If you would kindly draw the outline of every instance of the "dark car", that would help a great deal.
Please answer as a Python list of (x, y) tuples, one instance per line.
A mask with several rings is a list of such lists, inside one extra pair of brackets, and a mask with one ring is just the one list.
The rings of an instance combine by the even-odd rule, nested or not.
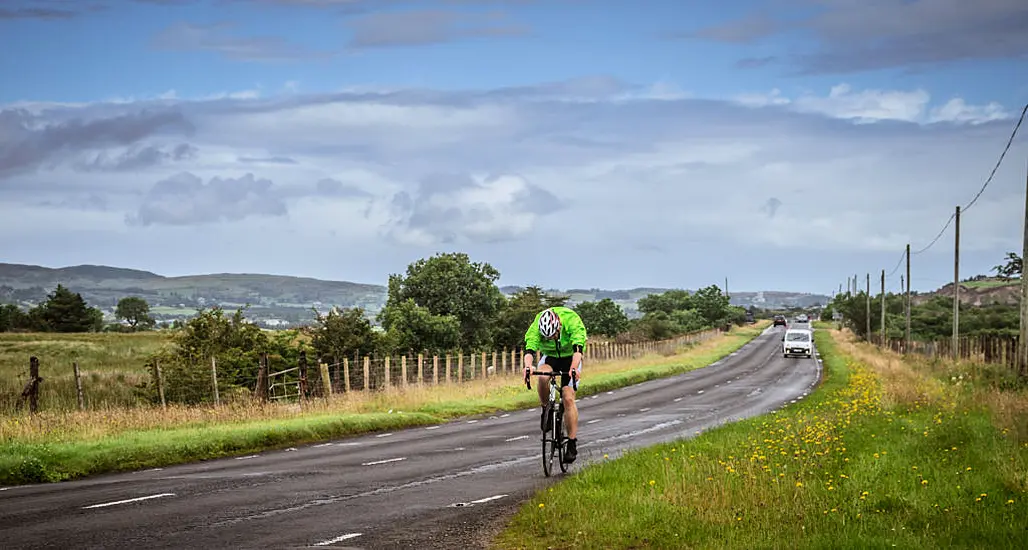
[(773, 322), (773, 326), (777, 327), (778, 326), (787, 326), (787, 322), (784, 316), (782, 315), (775, 315), (774, 318)]

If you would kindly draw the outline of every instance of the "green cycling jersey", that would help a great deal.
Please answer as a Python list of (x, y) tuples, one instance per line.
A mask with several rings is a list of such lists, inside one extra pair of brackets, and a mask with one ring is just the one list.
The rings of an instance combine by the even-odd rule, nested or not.
[(586, 328), (579, 315), (572, 309), (562, 306), (550, 307), (557, 315), (561, 322), (561, 330), (559, 340), (542, 339), (539, 330), (539, 320), (542, 312), (538, 313), (525, 334), (525, 350), (533, 350), (549, 356), (558, 357), (570, 357), (574, 351), (574, 346), (581, 346), (584, 354), (587, 338)]

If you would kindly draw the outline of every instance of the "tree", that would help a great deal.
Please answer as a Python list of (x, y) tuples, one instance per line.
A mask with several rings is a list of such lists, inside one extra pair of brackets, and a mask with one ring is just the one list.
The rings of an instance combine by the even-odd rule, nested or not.
[(47, 296), (47, 300), (38, 306), (40, 320), (44, 321), (46, 329), (58, 332), (79, 332), (98, 331), (102, 328), (103, 320), (103, 313), (98, 309), (89, 307), (85, 301), (79, 293), (74, 293), (59, 283), (57, 288)]
[(523, 347), (525, 333), (537, 314), (545, 308), (565, 305), (569, 296), (553, 295), (544, 292), (540, 286), (530, 286), (517, 292), (508, 299), (497, 320), (493, 339), (495, 346), (514, 349)]
[(363, 309), (358, 307), (340, 310), (334, 309), (324, 316), (315, 310), (316, 319), (315, 323), (309, 330), (312, 340), (312, 347), (319, 357), (326, 358), (335, 358), (352, 357), (359, 354), (369, 355), (378, 350), (379, 346), (378, 338), (365, 314)]
[(673, 289), (660, 294), (651, 294), (642, 298), (637, 301), (637, 307), (639, 311), (645, 314), (661, 311), (669, 315), (669, 316), (675, 311), (691, 309), (695, 307), (692, 295), (687, 290)]
[(131, 296), (123, 298), (117, 303), (115, 315), (117, 319), (122, 319), (127, 321), (132, 330), (137, 330), (137, 328), (149, 328), (155, 325), (155, 320), (149, 315), (150, 307), (147, 301), (140, 297)]
[(406, 352), (427, 352), (431, 354), (441, 354), (458, 347), (461, 335), (459, 319), (452, 315), (434, 315), (426, 308), (416, 304), (412, 298), (393, 306), (386, 314), (383, 321), (389, 324), (387, 335), (388, 346), (395, 351)]
[(628, 330), (629, 326), (629, 319), (620, 306), (608, 297), (596, 302), (584, 302), (574, 307), (575, 311), (579, 314), (588, 330), (612, 338)]
[(1005, 279), (1019, 277), (1023, 275), (1023, 259), (1014, 252), (1008, 252), (1006, 258), (1006, 263), (995, 266), (992, 270), (996, 271), (998, 276)]
[(692, 297), (696, 309), (707, 323), (712, 326), (722, 325), (729, 321), (731, 314), (729, 309), (730, 305), (728, 297), (722, 293), (720, 288), (715, 285), (711, 285), (698, 290)]
[(457, 319), (460, 327), (459, 347), (469, 351), (483, 350), (491, 346), (495, 324), (504, 304), (504, 296), (495, 284), (500, 272), (487, 263), (472, 263), (466, 253), (441, 253), (427, 259), (421, 259), (409, 265), (405, 276), (394, 274), (389, 277), (387, 303), (377, 318), (388, 331), (395, 320), (403, 317), (392, 313), (408, 300), (437, 316), (451, 316)]

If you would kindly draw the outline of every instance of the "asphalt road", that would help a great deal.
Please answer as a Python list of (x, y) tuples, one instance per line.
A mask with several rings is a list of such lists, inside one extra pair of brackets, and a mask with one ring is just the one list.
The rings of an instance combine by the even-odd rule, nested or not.
[[(543, 477), (540, 454), (539, 408), (463, 419), (440, 425), (363, 436), (240, 457), (52, 484), (0, 488), (0, 539), (4, 548), (291, 548), (314, 547), (353, 548), (424, 548), (481, 547), (526, 498), (562, 476)], [(612, 458), (628, 449), (691, 436), (718, 424), (768, 412), (808, 394), (821, 377), (817, 360), (781, 357), (781, 328), (772, 328), (729, 357), (699, 370), (580, 399), (579, 457), (566, 476), (607, 454)]]

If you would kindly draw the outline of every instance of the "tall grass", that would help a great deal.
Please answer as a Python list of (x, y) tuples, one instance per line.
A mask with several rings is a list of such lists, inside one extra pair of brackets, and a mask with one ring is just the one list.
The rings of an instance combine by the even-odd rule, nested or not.
[[(636, 548), (959, 547), (1024, 548), (1028, 539), (1027, 445), (993, 422), (998, 417), (982, 407), (967, 383), (944, 380), (911, 364), (898, 365), (854, 344), (838, 331), (819, 330), (815, 334), (826, 368), (824, 384), (807, 399), (772, 414), (720, 427), (696, 438), (654, 446), (584, 470), (536, 496), (523, 507), (495, 542), (499, 548)], [(1025, 395), (1014, 392), (1009, 398), (1019, 402)]]
[(141, 401), (136, 388), (149, 378), (143, 364), (147, 356), (170, 344), (170, 333), (153, 331), (136, 333), (64, 334), (42, 333), (0, 333), (0, 414), (8, 414), (16, 409), (18, 397), (28, 379), (29, 357), (36, 356), (40, 362), (40, 375), (44, 380), (40, 387), (39, 403), (42, 410), (71, 410), (77, 407), (73, 363), (77, 362), (81, 373), (85, 404), (89, 408), (101, 408), (113, 406), (134, 405)]
[[(0, 419), (0, 484), (40, 481), (56, 481), (90, 474), (141, 467), (156, 466), (296, 444), (376, 430), (439, 422), (454, 417), (537, 405), (537, 392), (526, 390), (519, 376), (504, 375), (457, 384), (337, 394), (330, 400), (314, 400), (302, 405), (238, 403), (219, 407), (112, 407), (95, 411), (46, 411), (34, 416), (22, 414)], [(578, 394), (583, 396), (630, 383), (702, 367), (734, 351), (759, 334), (768, 323), (764, 322), (685, 347), (671, 357), (653, 354), (629, 361), (587, 364)]]

